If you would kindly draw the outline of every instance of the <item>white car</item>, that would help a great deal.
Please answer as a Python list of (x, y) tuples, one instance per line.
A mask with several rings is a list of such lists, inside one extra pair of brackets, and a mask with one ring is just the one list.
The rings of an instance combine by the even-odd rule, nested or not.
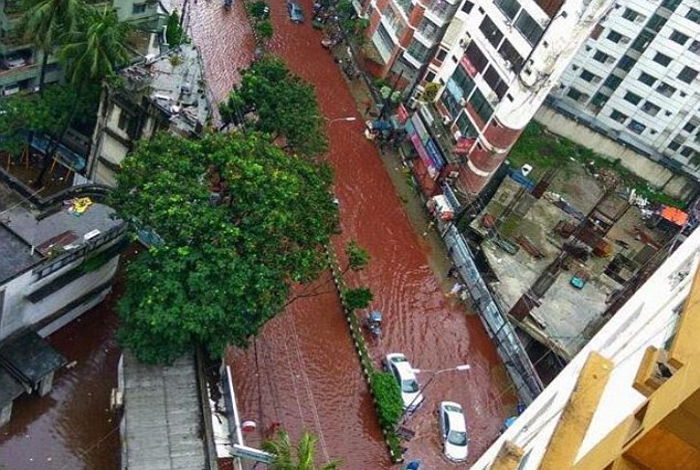
[(451, 461), (456, 462), (461, 462), (466, 460), (468, 455), (468, 445), (469, 441), (464, 414), (461, 406), (454, 402), (444, 401), (439, 404), (438, 412), (439, 414), (439, 422), (445, 457)]
[(400, 353), (392, 353), (385, 356), (385, 364), (387, 368), (395, 377), (401, 389), (401, 394), (405, 410), (410, 412), (416, 410), (423, 401), (424, 398), (420, 392), (419, 384), (414, 371), (404, 354)]

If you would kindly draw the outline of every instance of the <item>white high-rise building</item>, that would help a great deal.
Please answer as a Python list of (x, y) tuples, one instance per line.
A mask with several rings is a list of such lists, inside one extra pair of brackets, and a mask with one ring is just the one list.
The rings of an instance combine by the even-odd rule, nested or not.
[(694, 179), (700, 179), (700, 50), (700, 0), (617, 0), (614, 7), (596, 28), (581, 48), (561, 78), (560, 86), (552, 95), (553, 106), (627, 147), (667, 167), (684, 173)]

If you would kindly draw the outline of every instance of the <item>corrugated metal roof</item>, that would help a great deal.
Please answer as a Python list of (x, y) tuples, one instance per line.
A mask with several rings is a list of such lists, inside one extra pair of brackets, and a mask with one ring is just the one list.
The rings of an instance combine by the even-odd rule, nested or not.
[(124, 385), (124, 455), (127, 470), (198, 470), (206, 468), (206, 460), (201, 428), (202, 418), (200, 409), (194, 360), (193, 356), (185, 356), (177, 360), (170, 366), (152, 366), (139, 363), (131, 352), (125, 350), (123, 363)]

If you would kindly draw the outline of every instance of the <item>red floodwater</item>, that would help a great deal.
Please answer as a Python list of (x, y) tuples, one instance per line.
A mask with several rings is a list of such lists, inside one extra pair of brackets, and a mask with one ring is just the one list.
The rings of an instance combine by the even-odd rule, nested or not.
[(109, 410), (110, 390), (117, 386), (117, 364), (120, 352), (114, 337), (117, 321), (113, 310), (114, 304), (122, 290), (121, 282), (117, 281), (112, 294), (100, 305), (49, 337), (50, 343), (66, 357), (69, 362), (76, 361), (74, 367), (57, 372), (52, 393), (42, 399), (35, 395), (22, 397), (15, 402), (11, 423), (0, 430), (0, 469), (5, 470), (116, 470), (119, 466), (119, 433), (117, 417)]

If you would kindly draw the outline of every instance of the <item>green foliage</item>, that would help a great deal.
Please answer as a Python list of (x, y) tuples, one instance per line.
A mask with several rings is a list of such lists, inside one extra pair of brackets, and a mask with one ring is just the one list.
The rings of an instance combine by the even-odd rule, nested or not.
[(256, 133), (208, 135), (196, 142), (168, 135), (158, 135), (150, 142), (143, 142), (124, 160), (110, 203), (124, 219), (154, 230), (165, 243), (147, 251), (130, 264), (127, 271), (127, 289), (118, 306), (122, 326), (119, 336), (122, 345), (133, 349), (141, 360), (149, 362), (170, 362), (194, 344), (205, 346), (215, 356), (221, 355), (226, 345), (245, 346), (249, 337), (257, 333), (263, 324), (282, 309), (291, 284), (314, 280), (326, 265), (323, 248), (338, 225), (337, 208), (328, 196), (332, 180), (331, 168), (284, 152), (270, 143), (265, 136)]
[(565, 168), (574, 165), (584, 165), (593, 169), (607, 168), (615, 171), (625, 186), (636, 190), (637, 194), (642, 196), (653, 202), (672, 205), (678, 207), (684, 207), (685, 203), (664, 193), (664, 192), (650, 186), (648, 182), (637, 176), (622, 165), (620, 159), (610, 160), (590, 149), (565, 138), (547, 132), (545, 128), (533, 120), (525, 129), (508, 155), (508, 160), (512, 165), (519, 167), (526, 163), (533, 166), (535, 175), (541, 175), (545, 169), (558, 165)]
[(266, 19), (258, 22), (255, 25), (255, 29), (258, 34), (261, 38), (266, 40), (272, 38), (274, 30), (271, 21)]
[(370, 260), (369, 254), (366, 249), (362, 248), (355, 240), (350, 240), (345, 249), (345, 253), (348, 259), (348, 269), (355, 271), (359, 271), (366, 267)]
[(78, 30), (66, 34), (64, 43), (58, 51), (58, 56), (65, 68), (68, 80), (72, 85), (80, 86), (88, 82), (99, 83), (103, 79), (114, 75), (117, 68), (128, 63), (130, 56), (126, 43), (127, 35), (130, 31), (130, 26), (126, 23), (119, 20), (115, 9), (106, 8), (99, 11), (90, 8), (84, 12), (84, 21)]
[(243, 71), (240, 86), (231, 92), (227, 101), (220, 106), (222, 118), (229, 122), (237, 122), (243, 114), (254, 111), (258, 119), (247, 124), (263, 132), (271, 134), (273, 138), (284, 137), (288, 148), (302, 155), (311, 156), (322, 154), (327, 150), (327, 140), (324, 128), (324, 120), (319, 110), (313, 86), (305, 82), (290, 71), (281, 59), (270, 56), (265, 56)]
[(26, 144), (25, 138), (19, 131), (32, 131), (46, 134), (54, 137), (58, 136), (71, 116), (73, 108), (77, 105), (77, 117), (94, 117), (98, 103), (100, 90), (98, 86), (88, 86), (80, 93), (70, 86), (54, 84), (46, 87), (43, 94), (13, 95), (7, 97), (0, 101), (0, 135), (4, 136), (0, 144), (0, 148), (14, 155), (19, 154)]
[(187, 42), (187, 37), (180, 25), (180, 18), (177, 12), (174, 9), (168, 18), (166, 28), (166, 40), (168, 44), (171, 48), (174, 48), (186, 42)]
[(269, 17), (269, 8), (266, 2), (261, 0), (259, 0), (248, 4), (247, 6), (249, 14), (255, 19), (258, 20), (264, 19)]
[(440, 88), (439, 84), (434, 82), (429, 82), (431, 83), (426, 84), (422, 97), (424, 101), (429, 102), (433, 102), (435, 99)]
[(371, 374), (371, 386), (372, 392), (377, 402), (378, 418), (381, 426), (388, 429), (393, 429), (398, 423), (403, 413), (403, 403), (399, 386), (394, 376), (390, 372), (376, 371)]
[(363, 309), (369, 306), (370, 303), (373, 299), (373, 295), (370, 289), (365, 287), (357, 287), (359, 288), (346, 289), (343, 294), (344, 294), (346, 305), (350, 310), (359, 309)]
[(335, 470), (340, 467), (342, 461), (339, 459), (334, 459), (319, 466), (316, 465), (316, 451), (319, 437), (306, 431), (303, 432), (296, 446), (291, 443), (288, 433), (283, 430), (279, 430), (275, 439), (263, 442), (262, 449), (274, 455), (273, 461), (267, 468), (270, 470)]

